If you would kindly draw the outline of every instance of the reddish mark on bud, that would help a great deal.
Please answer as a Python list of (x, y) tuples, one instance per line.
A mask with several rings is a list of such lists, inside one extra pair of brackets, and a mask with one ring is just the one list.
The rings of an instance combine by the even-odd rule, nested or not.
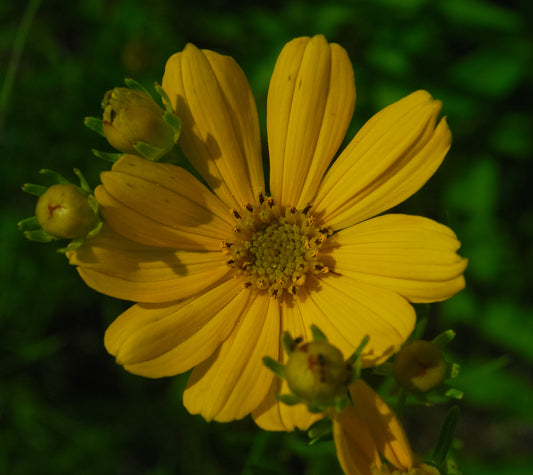
[(50, 217), (52, 217), (54, 211), (62, 207), (59, 203), (58, 205), (52, 206), (53, 205), (48, 205), (48, 208)]
[(423, 363), (419, 361), (417, 362), (419, 369), (417, 375), (417, 376), (421, 377), (425, 377), (427, 373), (430, 366), (426, 365)]

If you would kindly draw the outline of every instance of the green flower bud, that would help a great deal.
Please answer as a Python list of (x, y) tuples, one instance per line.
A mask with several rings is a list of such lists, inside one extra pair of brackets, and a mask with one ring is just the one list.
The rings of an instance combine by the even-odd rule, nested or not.
[(306, 403), (314, 405), (334, 405), (337, 398), (344, 397), (347, 393), (347, 386), (351, 376), (351, 366), (346, 363), (341, 352), (325, 340), (317, 340), (302, 344), (291, 353), (284, 369), (285, 378), (292, 392)]
[(167, 153), (174, 147), (176, 140), (176, 130), (165, 118), (168, 113), (158, 105), (150, 95), (143, 91), (118, 87), (107, 91), (102, 102), (103, 111), (103, 133), (111, 146), (124, 153), (140, 155), (150, 160), (157, 160)]
[(98, 217), (94, 209), (89, 205), (90, 194), (74, 184), (55, 184), (42, 194), (39, 199), (36, 206), (36, 217), (43, 231), (57, 238), (73, 239), (85, 237), (98, 223)]
[(447, 365), (443, 353), (439, 347), (432, 342), (421, 340), (417, 340), (403, 347), (397, 355), (394, 365), (394, 374), (396, 379), (400, 385), (409, 390), (419, 392), (426, 392), (439, 386), (444, 380), (447, 374)]

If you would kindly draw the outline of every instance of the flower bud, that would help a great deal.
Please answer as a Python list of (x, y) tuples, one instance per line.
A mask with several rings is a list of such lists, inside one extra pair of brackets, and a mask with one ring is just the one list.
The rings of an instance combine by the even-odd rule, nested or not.
[(94, 209), (90, 206), (89, 202), (90, 194), (73, 184), (55, 184), (42, 194), (39, 199), (36, 206), (36, 217), (43, 230), (52, 236), (59, 238), (72, 239), (84, 237), (91, 231), (98, 221), (98, 217)]
[(396, 379), (400, 385), (409, 390), (420, 392), (426, 392), (440, 385), (446, 377), (447, 371), (447, 364), (440, 348), (436, 345), (428, 341), (420, 340), (416, 340), (402, 348), (398, 354), (394, 366), (394, 374)]
[[(150, 160), (157, 160), (173, 148), (175, 144), (175, 136), (176, 130), (164, 119), (165, 111), (153, 99), (150, 95), (142, 91), (126, 88), (117, 88), (107, 91), (102, 102), (103, 111), (103, 132), (110, 145), (124, 153), (141, 155)], [(144, 146), (141, 153), (139, 150), (141, 146)]]
[(351, 368), (344, 360), (342, 353), (336, 348), (324, 340), (316, 340), (311, 342), (302, 344), (291, 353), (285, 367), (285, 377), (291, 391), (305, 402), (309, 404), (330, 405), (335, 404), (335, 399), (346, 395), (347, 387), (351, 374)]

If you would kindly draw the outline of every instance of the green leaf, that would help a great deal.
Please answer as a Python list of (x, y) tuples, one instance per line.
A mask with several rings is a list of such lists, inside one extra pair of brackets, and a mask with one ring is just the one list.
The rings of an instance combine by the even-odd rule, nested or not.
[(506, 356), (489, 362), (470, 360), (461, 362), (461, 373), (452, 381), (455, 387), (464, 392), (463, 402), (481, 409), (487, 409), (511, 415), (523, 421), (533, 422), (533, 407), (531, 403), (533, 399), (533, 384), (522, 376), (508, 368), (509, 360)]
[(450, 80), (458, 87), (478, 95), (493, 97), (500, 97), (510, 94), (527, 74), (530, 61), (533, 52), (531, 46), (526, 43), (515, 43), (517, 44), (502, 45), (497, 50), (493, 47), (478, 50), (453, 65), (450, 69)]

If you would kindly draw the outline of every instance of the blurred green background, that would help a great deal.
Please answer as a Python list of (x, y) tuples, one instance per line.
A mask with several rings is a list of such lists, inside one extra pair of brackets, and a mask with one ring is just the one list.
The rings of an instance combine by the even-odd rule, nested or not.
[[(110, 150), (104, 140), (82, 126), (86, 115), (99, 116), (102, 94), (130, 76), (147, 85), (161, 80), (165, 59), (189, 42), (233, 56), (245, 70), (255, 92), (263, 128), (268, 81), (277, 55), (285, 42), (296, 36), (322, 33), (347, 49), (354, 65), (358, 91), (356, 112), (348, 138), (376, 111), (416, 89), (425, 88), (442, 101), (455, 141), (441, 169), (419, 193), (397, 208), (401, 211), (429, 216), (453, 227), (463, 244), (461, 254), (469, 258), (466, 290), (446, 303), (430, 307), (429, 338), (450, 327), (458, 331), (449, 353), (463, 366), (456, 385), (465, 391), (454, 454), (464, 474), (524, 475), (533, 473), (533, 246), (532, 166), (533, 152), (533, 4), (528, 0), (344, 0), (251, 2), (144, 0), (13, 1), (0, 2), (0, 83), (3, 87), (0, 108), (1, 225), (0, 294), (0, 475), (75, 474), (162, 475), (188, 473), (211, 474), (340, 474), (332, 441), (309, 447), (305, 434), (261, 433), (249, 419), (228, 424), (209, 423), (184, 411), (180, 400), (186, 377), (153, 381), (130, 375), (114, 363), (103, 347), (103, 330), (128, 304), (98, 295), (86, 287), (63, 257), (55, 252), (58, 244), (44, 245), (24, 240), (15, 223), (32, 214), (36, 199), (19, 191), (24, 182), (40, 183), (40, 168), (52, 168), (73, 179), (72, 167), (82, 168), (93, 187), (106, 164), (91, 156), (90, 149)], [(447, 407), (408, 409), (407, 427), (415, 448), (424, 454), (435, 444)], [(13, 49), (22, 53), (15, 76), (10, 76)]]

